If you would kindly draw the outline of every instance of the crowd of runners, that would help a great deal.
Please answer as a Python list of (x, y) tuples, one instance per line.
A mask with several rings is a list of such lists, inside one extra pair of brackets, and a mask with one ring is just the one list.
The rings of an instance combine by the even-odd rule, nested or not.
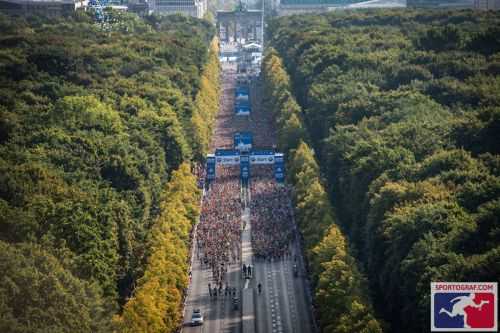
[(273, 171), (272, 166), (256, 166), (252, 168), (252, 180), (250, 183), (251, 199), (250, 204), (250, 216), (252, 235), (252, 247), (255, 259), (260, 259), (275, 260), (287, 257), (291, 255), (292, 242), (295, 236), (295, 226), (292, 219), (292, 209), (289, 198), (289, 188), (282, 184), (277, 184), (273, 178)]
[(248, 116), (237, 116), (234, 114), (235, 98), (235, 86), (239, 76), (235, 69), (223, 71), (222, 83), (223, 95), (220, 102), (221, 110), (225, 111), (218, 114), (218, 118), (211, 146), (212, 151), (218, 148), (228, 149), (232, 149), (234, 141), (233, 138), (234, 133), (243, 131), (253, 133), (254, 142), (254, 146), (260, 148), (270, 148), (274, 146), (274, 132), (271, 112), (263, 112), (260, 107), (259, 100), (254, 96), (255, 90), (252, 83), (248, 82), (250, 86), (250, 98), (252, 105), (252, 113)]
[[(229, 264), (240, 264), (241, 253), (242, 217), (243, 206), (241, 197), (239, 165), (231, 166), (218, 165), (216, 171), (216, 179), (208, 186), (200, 180), (199, 184), (206, 189), (199, 222), (196, 232), (196, 255), (202, 268), (211, 272), (211, 279), (207, 282), (210, 296), (231, 294), (233, 286), (229, 286), (227, 275)], [(292, 210), (289, 198), (289, 187), (276, 183), (272, 165), (251, 165), (249, 188), (251, 199), (249, 203), (252, 247), (255, 259), (279, 259), (290, 255), (296, 229), (292, 221)], [(238, 131), (251, 131), (254, 135), (254, 147), (273, 147), (274, 136), (269, 113), (264, 114), (259, 107), (254, 108), (250, 116), (235, 116), (233, 111), (234, 99), (234, 87), (238, 78), (236, 72), (225, 70), (223, 76), (221, 107), (210, 150), (218, 148), (229, 149), (233, 148), (233, 134)], [(197, 166), (193, 171), (200, 177), (203, 173), (203, 169)]]
[[(273, 165), (250, 165), (250, 177), (247, 188), (242, 188), (240, 181), (240, 165), (225, 166), (217, 164), (215, 180), (206, 181), (205, 167), (196, 164), (192, 169), (198, 180), (198, 186), (204, 189), (204, 194), (199, 222), (193, 230), (193, 281), (203, 281), (203, 294), (208, 286), (208, 295), (213, 306), (209, 307), (208, 317), (217, 319), (225, 318), (218, 305), (228, 308), (228, 296), (232, 300), (235, 310), (242, 295), (241, 289), (251, 287), (253, 282), (243, 282), (243, 278), (253, 281), (257, 292), (266, 294), (267, 281), (261, 277), (267, 267), (280, 267), (285, 262), (269, 263), (262, 260), (273, 261), (289, 258), (293, 260), (293, 272), (296, 277), (299, 255), (296, 237), (300, 237), (293, 220), (293, 212), (290, 197), (290, 186), (276, 183)], [(262, 109), (256, 91), (255, 78), (250, 83), (250, 91), (251, 111), (249, 116), (236, 116), (235, 111), (235, 86), (241, 83), (236, 64), (225, 63), (222, 71), (220, 108), (214, 128), (209, 150), (212, 154), (218, 149), (234, 149), (234, 133), (239, 132), (251, 132), (253, 136), (253, 149), (276, 149), (276, 137), (271, 112)], [(252, 244), (253, 261), (248, 259), (249, 250), (248, 241)], [(193, 306), (199, 306), (199, 299), (193, 297)], [(250, 231), (246, 223), (250, 223)]]
[(226, 275), (228, 267), (231, 263), (238, 263), (238, 259), (240, 255), (241, 223), (241, 207), (239, 183), (236, 181), (239, 177), (239, 168), (231, 167), (217, 167), (217, 180), (210, 185), (210, 189), (206, 193), (203, 203), (200, 217), (200, 221), (197, 228), (196, 247), (196, 254), (202, 268), (211, 270), (212, 279), (215, 287), (222, 289), (223, 284), (227, 286)]

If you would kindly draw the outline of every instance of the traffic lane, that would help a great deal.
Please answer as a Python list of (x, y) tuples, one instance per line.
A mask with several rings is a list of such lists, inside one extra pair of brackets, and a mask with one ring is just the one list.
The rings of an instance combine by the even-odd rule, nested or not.
[(312, 324), (312, 319), (311, 308), (308, 296), (306, 295), (308, 286), (304, 277), (300, 276), (293, 280), (294, 289), (298, 292), (297, 303), (297, 315), (299, 319), (298, 322), (300, 326), (300, 332), (314, 332)]
[[(292, 332), (302, 332), (306, 333), (310, 332), (314, 332), (312, 318), (310, 303), (310, 297), (308, 293), (305, 271), (301, 264), (302, 260), (301, 255), (296, 263), (291, 257), (287, 260), (283, 261), (283, 267), (285, 279), (287, 287), (289, 307), (289, 313), (292, 324)], [(296, 277), (293, 266), (297, 264), (298, 271)]]
[(300, 324), (298, 321), (297, 312), (296, 300), (295, 293), (296, 292), (293, 288), (293, 277), (291, 273), (291, 268), (286, 259), (282, 259), (276, 263), (277, 267), (276, 271), (278, 283), (280, 287), (281, 295), (282, 312), (281, 314), (283, 325), (285, 332), (301, 332), (297, 330)]
[(184, 328), (183, 327), (182, 332), (191, 333), (204, 333), (205, 331), (203, 330), (204, 326), (203, 325), (193, 326), (186, 324)]
[[(228, 269), (225, 278), (222, 294), (214, 295), (210, 296), (208, 289), (208, 282), (213, 289), (215, 286), (215, 281), (212, 276), (210, 268), (204, 266), (203, 275), (203, 281), (197, 283), (197, 290), (202, 290), (202, 292), (193, 293), (193, 297), (196, 296), (204, 300), (203, 306), (204, 312), (205, 322), (201, 331), (204, 332), (231, 332), (238, 333), (242, 330), (240, 329), (241, 321), (241, 314), (238, 310), (234, 310), (232, 304), (232, 291), (235, 287), (235, 297), (241, 287), (240, 276), (240, 262), (238, 258), (237, 260), (228, 264)], [(231, 292), (226, 293), (226, 285), (231, 288)]]
[(272, 326), (273, 314), (276, 315), (274, 295), (274, 286), (270, 274), (269, 264), (263, 260), (254, 260), (254, 271), (255, 275), (254, 284), (256, 287), (261, 282), (262, 288), (260, 295), (257, 290), (256, 305), (256, 311), (257, 333), (263, 333), (272, 332)]
[[(237, 310), (235, 311), (232, 306), (232, 293), (226, 293), (225, 290), (226, 284), (231, 288), (235, 287), (237, 293), (241, 287), (241, 284), (239, 280), (239, 261), (229, 264), (227, 273), (226, 274), (226, 282), (223, 286), (222, 293), (216, 296), (209, 297), (207, 316), (208, 320), (206, 324), (206, 330), (203, 332), (240, 332), (241, 318), (241, 312)], [(215, 281), (210, 280), (212, 288), (215, 284)]]
[[(227, 281), (229, 289), (229, 292), (227, 296), (225, 295), (221, 297), (223, 297), (224, 311), (225, 309), (222, 325), (222, 332), (231, 332), (237, 333), (241, 332), (241, 285), (240, 266), (240, 262), (238, 261), (230, 265), (227, 275)], [(233, 302), (233, 297), (236, 297), (238, 300), (238, 305), (235, 310)], [(233, 295), (233, 287), (235, 289)]]
[(257, 298), (257, 307), (256, 311), (257, 321), (257, 332), (262, 333), (279, 333), (292, 331), (292, 325), (288, 317), (288, 312), (290, 308), (286, 299), (288, 296), (283, 282), (284, 280), (283, 272), (280, 261), (274, 261), (260, 260), (255, 262), (255, 268), (256, 276), (255, 285), (262, 284), (262, 291), (260, 295), (256, 288)]
[(299, 323), (301, 328), (300, 332), (314, 332), (313, 320), (311, 310), (311, 296), (309, 288), (309, 284), (302, 257), (298, 257), (300, 258), (298, 265), (298, 276), (293, 279), (293, 289), (297, 291), (296, 297), (297, 303), (297, 315), (299, 319)]
[(185, 306), (184, 319), (184, 325), (182, 331), (188, 333), (203, 332), (203, 327), (205, 324), (201, 326), (191, 326), (191, 317), (194, 309), (200, 309), (206, 321), (207, 305), (209, 301), (208, 291), (203, 282), (207, 280), (207, 275), (205, 271), (200, 265), (199, 260), (195, 259), (192, 266), (192, 278), (188, 292), (188, 295)]
[(269, 284), (272, 285), (272, 289), (270, 290), (270, 294), (271, 298), (270, 303), (272, 319), (271, 326), (272, 324), (272, 333), (290, 332), (290, 328), (285, 318), (284, 313), (288, 310), (285, 305), (283, 301), (283, 291), (278, 280), (280, 280), (280, 274), (279, 269), (276, 262), (270, 262), (269, 265), (268, 276)]
[(313, 332), (311, 324), (310, 309), (304, 285), (304, 279), (301, 277), (294, 277), (293, 272), (293, 267), (294, 261), (290, 258), (271, 262), (260, 260), (254, 262), (255, 270), (255, 287), (260, 282), (263, 286), (261, 295), (255, 288), (257, 294), (256, 301), (257, 332), (261, 333), (274, 332), (278, 333), (283, 332), (296, 332), (303, 333)]
[[(241, 332), (241, 314), (240, 309), (234, 310), (232, 303), (232, 293), (225, 294), (225, 288), (223, 288), (222, 295), (210, 296), (208, 290), (208, 282), (213, 289), (215, 282), (211, 276), (210, 269), (200, 269), (199, 262), (194, 269), (191, 291), (189, 298), (186, 304), (186, 312), (184, 323), (183, 332), (226, 332), (237, 333)], [(236, 296), (241, 288), (239, 260), (228, 267), (227, 279), (229, 287), (236, 288)], [(190, 326), (192, 311), (197, 308), (201, 309), (204, 319), (204, 324), (200, 326)]]
[[(208, 266), (202, 265), (199, 258), (203, 255), (196, 249), (194, 252), (194, 256), (192, 264), (192, 280), (188, 292), (188, 296), (186, 301), (183, 332), (233, 332), (238, 333), (242, 330), (240, 328), (241, 312), (234, 311), (230, 303), (231, 295), (223, 296), (211, 297), (208, 291), (208, 283), (210, 283), (212, 288), (216, 285), (212, 277), (211, 270)], [(230, 287), (235, 287), (238, 292), (241, 287), (240, 276), (240, 262), (238, 260), (229, 265), (226, 277)], [(200, 326), (192, 327), (190, 325), (191, 316), (194, 309), (201, 309), (204, 319), (204, 324)]]

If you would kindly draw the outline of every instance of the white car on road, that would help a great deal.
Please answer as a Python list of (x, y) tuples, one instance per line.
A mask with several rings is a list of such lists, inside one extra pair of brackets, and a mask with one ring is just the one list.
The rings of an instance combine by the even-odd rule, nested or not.
[(200, 309), (194, 309), (192, 314), (191, 321), (191, 325), (194, 326), (203, 325), (203, 317)]

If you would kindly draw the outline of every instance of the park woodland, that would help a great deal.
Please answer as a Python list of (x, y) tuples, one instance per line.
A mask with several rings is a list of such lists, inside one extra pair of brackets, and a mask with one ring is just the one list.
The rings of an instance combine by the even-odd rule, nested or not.
[[(205, 14), (158, 13), (160, 2), (148, 11), (133, 12), (142, 2), (120, 6), (92, 0), (88, 7), (56, 15), (36, 11), (20, 14), (4, 10), (0, 1), (0, 333), (425, 333), (459, 326), (459, 331), (483, 327), (488, 333), (498, 330), (498, 283), (500, 281), (500, 10), (401, 7), (396, 8), (352, 8), (344, 1), (335, 9), (289, 15), (278, 8), (289, 9), (298, 4), (272, 1), (193, 0), (193, 5)], [(457, 292), (450, 304), (439, 305), (430, 283), (489, 283), (496, 287), (481, 303), (476, 293)], [(475, 315), (483, 318), (486, 326), (476, 326)]]

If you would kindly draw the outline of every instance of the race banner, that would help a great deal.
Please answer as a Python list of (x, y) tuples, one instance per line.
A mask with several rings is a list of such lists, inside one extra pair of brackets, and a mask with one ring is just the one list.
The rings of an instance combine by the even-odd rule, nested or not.
[(274, 166), (275, 178), (277, 182), (284, 182), (285, 178), (285, 168), (284, 157), (283, 153), (276, 153), (274, 156)]
[(248, 180), (250, 176), (250, 160), (248, 155), (243, 155), (241, 156), (240, 157), (240, 176), (242, 181), (246, 183)]
[(238, 107), (243, 107), (250, 108), (250, 104), (248, 100), (236, 100), (235, 102), (235, 106)]
[(249, 95), (246, 95), (243, 94), (236, 96), (236, 100), (239, 101), (248, 101), (249, 99)]
[(207, 155), (206, 164), (206, 178), (209, 180), (214, 180), (216, 175), (216, 158), (214, 154), (209, 154)]
[(235, 150), (225, 149), (217, 149), (215, 153), (216, 164), (225, 165), (236, 165), (240, 164), (240, 158), (239, 151)]
[(249, 89), (246, 87), (240, 87), (235, 90), (235, 96), (236, 100), (248, 100), (249, 98)]
[(251, 109), (250, 104), (248, 100), (236, 100), (235, 105), (235, 111), (236, 115), (249, 115), (251, 111)]
[(237, 86), (235, 90), (235, 95), (236, 97), (241, 96), (248, 96), (249, 94), (249, 87), (247, 86)]
[(234, 135), (234, 148), (239, 150), (242, 151), (248, 151), (252, 148), (253, 140), (253, 134), (250, 132), (236, 132)]
[(235, 114), (238, 115), (242, 115), (246, 116), (250, 115), (251, 110), (249, 106), (235, 106)]
[(273, 150), (253, 150), (250, 154), (250, 164), (274, 164), (274, 159), (275, 159)]

